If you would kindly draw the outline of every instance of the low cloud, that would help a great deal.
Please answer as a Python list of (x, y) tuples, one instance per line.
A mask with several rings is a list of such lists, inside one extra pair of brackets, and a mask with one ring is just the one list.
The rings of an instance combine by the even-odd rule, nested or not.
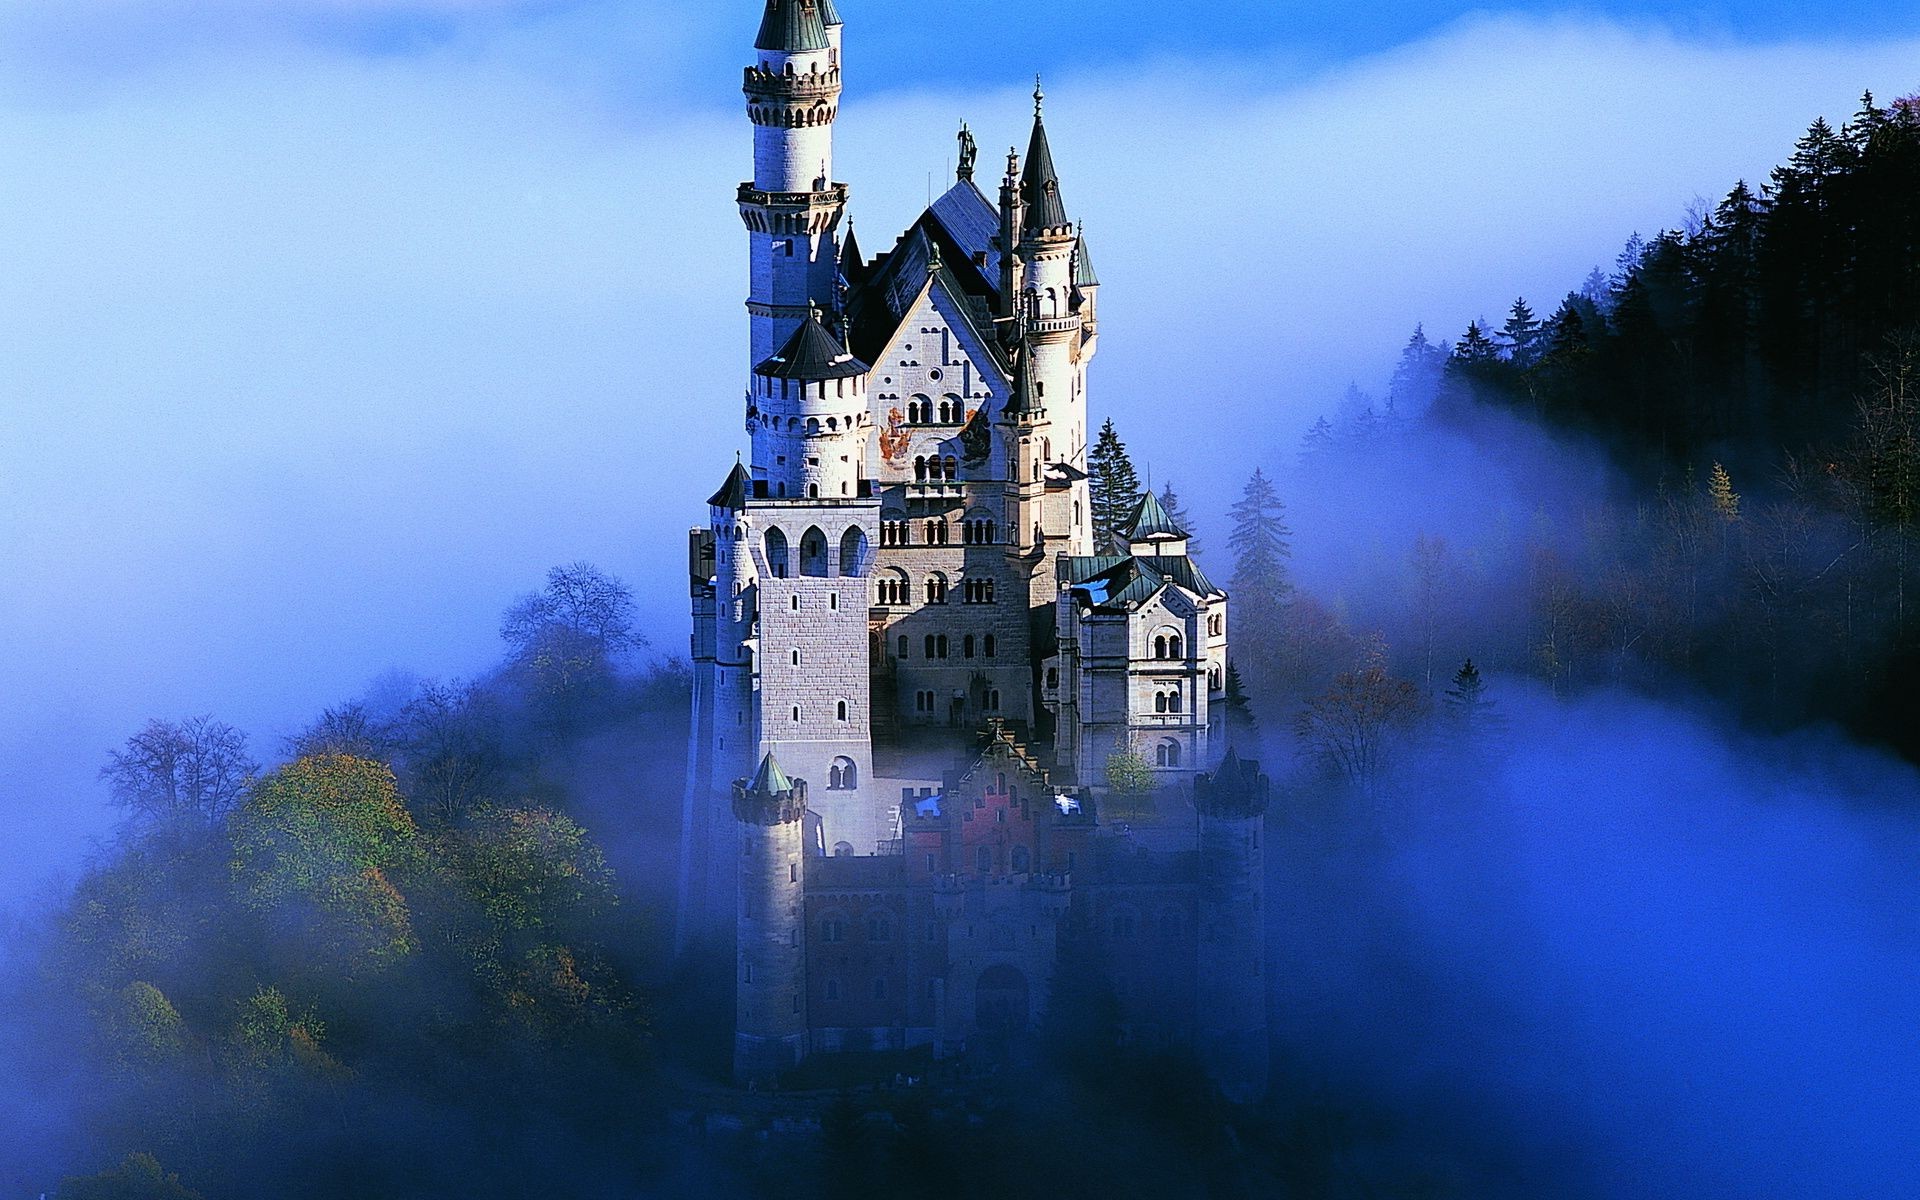
[[(0, 452), (0, 618), (25, 652), (0, 661), (0, 802), (32, 835), (5, 850), (9, 881), (66, 860), (105, 820), (93, 774), (102, 752), (146, 718), (212, 711), (253, 731), (260, 748), (392, 664), (454, 675), (490, 660), (498, 610), (553, 563), (587, 557), (634, 582), (662, 649), (682, 645), (682, 533), (744, 439), (740, 427), (746, 271), (730, 188), (748, 169), (748, 125), (730, 109), (731, 69), (698, 76), (697, 104), (687, 66), (718, 54), (711, 23), (639, 8), (610, 30), (592, 5), (311, 2), (291, 11), (315, 16), (492, 13), (435, 52), (397, 56), (339, 41), (213, 39), (103, 81), (64, 73), (94, 41), (47, 3), (14, 7), (0, 37), (23, 70), (0, 96), (0, 216), (0, 391), (9, 406)], [(1281, 452), (1350, 377), (1376, 384), (1415, 320), (1451, 327), (1503, 308), (1516, 290), (1551, 299), (1632, 231), (1675, 221), (1688, 199), (1764, 173), (1815, 113), (1843, 116), (1862, 87), (1911, 91), (1920, 42), (1745, 47), (1590, 21), (1481, 19), (1401, 50), (1312, 74), (1266, 58), (1050, 75), (1050, 123), (1072, 214), (1085, 218), (1107, 289), (1094, 403), (1206, 518), (1228, 499), (1206, 487)], [(862, 93), (856, 54), (838, 174), (853, 183), (863, 243), (877, 251), (945, 179), (957, 120), (968, 117), (988, 148), (1024, 141), (1028, 89)], [(177, 9), (126, 0), (127, 31)]]

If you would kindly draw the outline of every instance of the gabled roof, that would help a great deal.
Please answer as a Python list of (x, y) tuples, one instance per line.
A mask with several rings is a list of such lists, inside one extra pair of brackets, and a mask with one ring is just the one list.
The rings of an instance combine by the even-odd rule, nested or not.
[(1093, 556), (1070, 556), (1064, 559), (1065, 572), (1064, 582), (1091, 608), (1099, 611), (1130, 612), (1144, 605), (1165, 586), (1171, 584), (1200, 597), (1217, 597), (1225, 594), (1213, 584), (1189, 557), (1167, 556), (1097, 555)]
[(1130, 542), (1173, 540), (1185, 540), (1190, 536), (1174, 522), (1157, 496), (1149, 489), (1131, 514), (1127, 526), (1127, 537)]
[(1051, 153), (1043, 118), (1037, 104), (1033, 131), (1027, 155), (1022, 185), (1022, 197), (1026, 207), (1023, 232), (1031, 234), (1069, 224), (1061, 196), (1058, 176)]
[(812, 381), (849, 378), (867, 374), (870, 366), (853, 356), (822, 322), (819, 313), (814, 311), (778, 353), (755, 368), (755, 373), (766, 377)]
[(742, 464), (737, 462), (721, 489), (708, 499), (710, 506), (729, 511), (743, 511), (753, 490), (751, 475)]
[(1003, 374), (1007, 368), (1000, 345), (975, 321), (967, 284), (958, 271), (965, 270), (975, 274), (968, 265), (954, 266), (954, 256), (937, 245), (946, 235), (929, 236), (927, 220), (923, 218), (890, 254), (882, 256), (860, 284), (850, 292), (847, 303), (850, 340), (854, 352), (870, 362), (879, 358), (893, 341), (911, 312), (931, 287), (939, 287), (951, 301), (958, 318), (986, 348)]
[(1077, 288), (1099, 287), (1099, 280), (1091, 262), (1086, 239), (1083, 233), (1078, 238), (1073, 260), (1073, 284)]
[(766, 10), (755, 44), (757, 49), (766, 51), (803, 52), (825, 50), (830, 46), (820, 0), (767, 0)]
[(779, 765), (770, 751), (764, 758), (751, 786), (752, 791), (767, 795), (776, 795), (795, 791), (793, 783)]
[[(997, 297), (1003, 252), (996, 246), (1000, 223), (999, 208), (970, 180), (962, 180), (947, 191), (927, 209), (922, 221), (931, 218), (951, 243), (948, 256), (977, 271), (986, 293)], [(984, 255), (984, 263), (978, 261)]]

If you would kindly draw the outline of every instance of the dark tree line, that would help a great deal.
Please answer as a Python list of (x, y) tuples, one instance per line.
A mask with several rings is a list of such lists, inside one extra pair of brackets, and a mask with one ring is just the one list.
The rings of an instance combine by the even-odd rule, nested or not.
[(1761, 189), (1739, 182), (1721, 203), (1682, 229), (1630, 241), (1610, 279), (1592, 279), (1539, 317), (1523, 298), (1499, 331), (1473, 324), (1453, 349), (1441, 398), (1446, 404), (1472, 399), (1509, 406), (1541, 419), (1602, 433), (1636, 460), (1685, 465), (1712, 454), (1750, 469), (1771, 469), (1782, 450), (1830, 444), (1846, 437), (1860, 397), (1873, 387), (1872, 361), (1920, 318), (1920, 97), (1881, 107), (1868, 95), (1858, 113), (1838, 130), (1819, 119)]

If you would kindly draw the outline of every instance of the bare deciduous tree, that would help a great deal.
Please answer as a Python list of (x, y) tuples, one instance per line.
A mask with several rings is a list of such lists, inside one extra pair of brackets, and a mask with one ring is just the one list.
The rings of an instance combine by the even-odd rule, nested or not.
[(147, 826), (216, 825), (237, 807), (259, 766), (246, 751), (246, 735), (233, 727), (206, 715), (179, 722), (153, 720), (128, 740), (124, 749), (112, 752), (100, 775), (108, 784), (114, 802), (128, 812), (130, 821)]

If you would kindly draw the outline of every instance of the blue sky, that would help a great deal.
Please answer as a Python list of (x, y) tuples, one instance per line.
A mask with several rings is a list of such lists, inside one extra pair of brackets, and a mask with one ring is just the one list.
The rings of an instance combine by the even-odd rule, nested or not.
[[(750, 137), (736, 90), (758, 6), (417, 0), (9, 0), (0, 19), (0, 486), (0, 620), (16, 647), (0, 657), (0, 805), (23, 835), (0, 846), (0, 903), (106, 826), (95, 774), (103, 753), (149, 717), (213, 712), (250, 730), (264, 755), (309, 717), (394, 666), (444, 678), (481, 671), (497, 654), (497, 614), (555, 563), (589, 558), (633, 582), (665, 652), (684, 645), (683, 533), (741, 445), (745, 258), (731, 191), (748, 168)], [(1546, 308), (1630, 235), (1681, 221), (1688, 203), (1765, 173), (1816, 115), (1844, 119), (1865, 87), (1887, 96), (1920, 90), (1920, 18), (1862, 6), (1761, 6), (1466, 12), (1434, 6), (1279, 6), (1058, 4), (1050, 31), (998, 52), (996, 30), (1041, 6), (982, 2), (928, 26), (916, 6), (846, 0), (851, 76), (839, 147), (864, 245), (881, 250), (945, 176), (961, 117), (992, 147), (1025, 140), (1032, 72), (1043, 69), (1068, 207), (1087, 224), (1106, 287), (1093, 404), (1116, 419), (1155, 478), (1174, 478), (1206, 521), (1255, 462), (1286, 461), (1300, 431), (1352, 381), (1377, 388), (1416, 321), (1447, 337), (1524, 293)]]

